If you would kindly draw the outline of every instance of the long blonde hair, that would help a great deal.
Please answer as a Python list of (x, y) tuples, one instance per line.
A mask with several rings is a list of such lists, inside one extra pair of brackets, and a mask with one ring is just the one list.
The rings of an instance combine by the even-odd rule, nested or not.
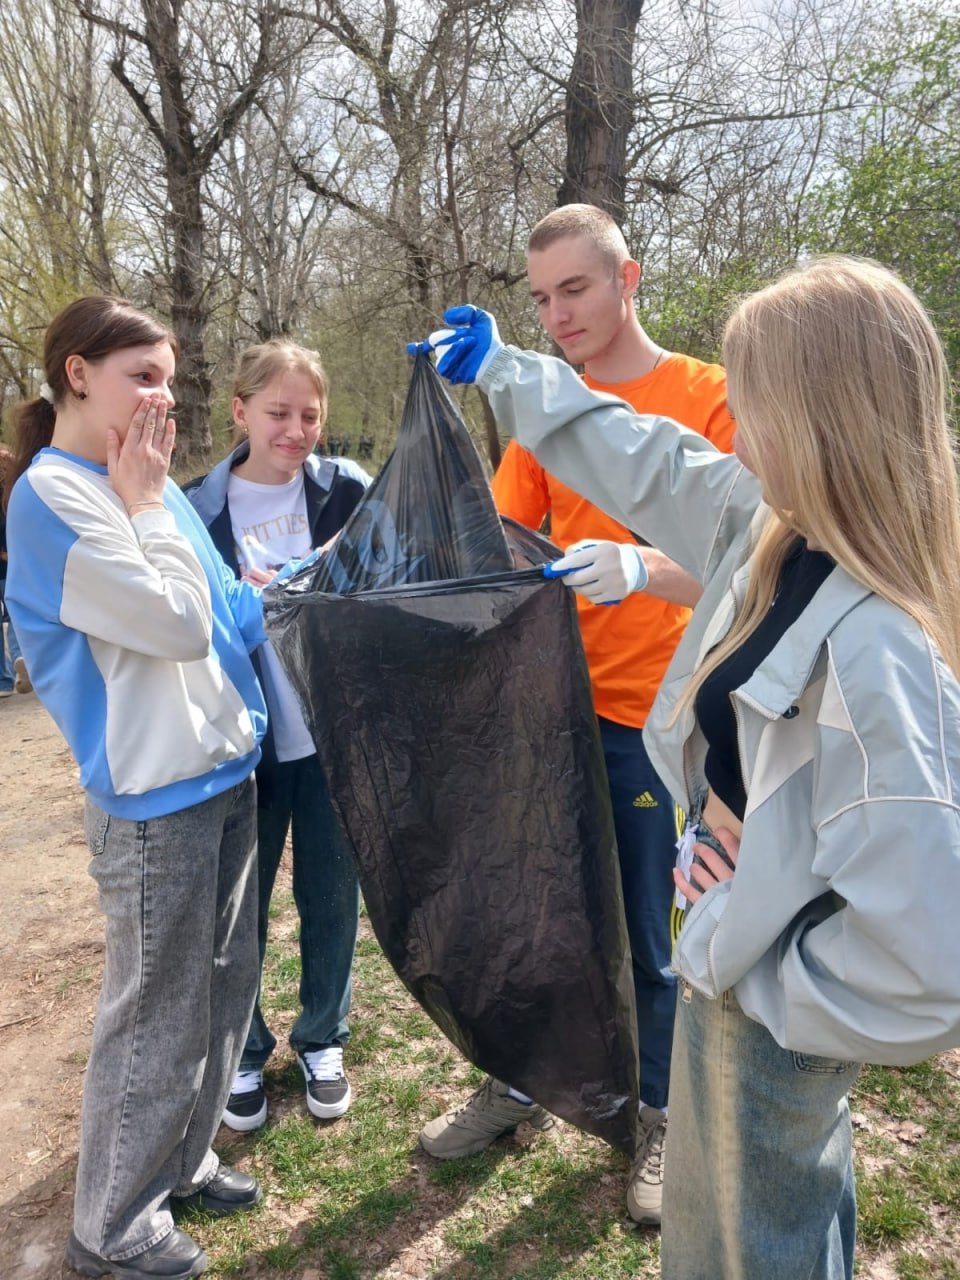
[(688, 706), (705, 678), (755, 630), (774, 598), (784, 560), (800, 534), (826, 552), (854, 578), (913, 617), (934, 641), (954, 673), (960, 676), (960, 508), (953, 437), (948, 420), (948, 379), (942, 348), (931, 321), (913, 292), (888, 269), (868, 261), (838, 256), (818, 259), (743, 301), (727, 322), (722, 354), (736, 423), (771, 508), (753, 551), (747, 592), (732, 629), (698, 670), (682, 701)]

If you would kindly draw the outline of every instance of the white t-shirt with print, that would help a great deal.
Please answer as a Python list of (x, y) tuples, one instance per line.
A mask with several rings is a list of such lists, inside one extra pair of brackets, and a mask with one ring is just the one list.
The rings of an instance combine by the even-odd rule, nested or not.
[[(292, 558), (303, 558), (312, 550), (307, 514), (303, 468), (286, 484), (260, 484), (242, 478), (233, 473), (229, 476), (227, 496), (238, 563), (242, 567), (276, 570)], [(260, 649), (260, 662), (270, 720), (278, 760), (282, 762), (302, 759), (316, 751), (300, 708), (300, 704), (272, 645), (268, 642)]]

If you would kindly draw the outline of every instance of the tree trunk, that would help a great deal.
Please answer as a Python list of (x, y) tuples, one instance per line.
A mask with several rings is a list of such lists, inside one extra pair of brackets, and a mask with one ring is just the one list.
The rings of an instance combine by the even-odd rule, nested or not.
[(566, 136), (566, 160), (564, 178), (558, 192), (558, 205), (581, 202), (594, 204), (608, 211), (622, 227), (625, 221), (626, 150), (629, 133), (634, 121), (633, 52), (643, 0), (576, 0), (577, 24), (577, 45), (566, 94), (565, 116)]
[(204, 298), (204, 228), (199, 173), (168, 171), (168, 187), (173, 215), (173, 265), (171, 281), (171, 324), (179, 346), (176, 381), (178, 435), (177, 440), (178, 467), (188, 464), (203, 466), (208, 462), (212, 446), (209, 418), (211, 379), (205, 353), (205, 338), (209, 309)]

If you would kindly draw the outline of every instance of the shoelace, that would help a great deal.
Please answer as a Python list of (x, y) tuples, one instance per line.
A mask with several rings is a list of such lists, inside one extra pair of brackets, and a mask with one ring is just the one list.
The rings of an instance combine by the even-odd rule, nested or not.
[(650, 1183), (658, 1183), (662, 1181), (663, 1175), (662, 1168), (666, 1121), (651, 1126), (647, 1133), (647, 1143), (645, 1147), (637, 1156), (633, 1164), (632, 1175), (640, 1171), (643, 1181)]
[(333, 1080), (343, 1075), (343, 1050), (341, 1046), (331, 1046), (320, 1050), (304, 1052), (301, 1056), (311, 1074), (312, 1078), (319, 1080)]
[(448, 1118), (458, 1117), (469, 1111), (477, 1101), (482, 1100), (481, 1108), (488, 1101), (493, 1085), (493, 1079), (488, 1077), (467, 1099), (447, 1113)]
[(481, 1101), (484, 1106), (492, 1099), (494, 1084), (493, 1078), (489, 1077), (461, 1104), (451, 1114), (460, 1115), (469, 1110), (476, 1102)]
[(251, 1093), (257, 1091), (262, 1085), (262, 1073), (258, 1070), (237, 1072), (231, 1092), (233, 1095)]

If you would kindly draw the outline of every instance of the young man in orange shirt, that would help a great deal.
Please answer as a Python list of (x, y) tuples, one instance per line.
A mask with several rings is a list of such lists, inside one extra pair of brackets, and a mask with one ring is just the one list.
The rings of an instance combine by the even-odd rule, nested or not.
[[(577, 586), (579, 619), (604, 749), (618, 843), (625, 910), (631, 944), (639, 1026), (641, 1138), (627, 1190), (627, 1209), (637, 1222), (659, 1223), (670, 1062), (676, 993), (670, 965), (674, 862), (678, 823), (674, 803), (647, 759), (640, 732), (701, 586), (655, 548), (640, 545), (629, 531), (548, 474), (530, 453), (511, 440), (492, 483), (500, 512), (536, 530), (550, 514), (552, 540), (569, 552), (585, 542), (579, 558), (593, 567), (586, 584)], [(666, 415), (703, 434), (721, 449), (731, 451), (734, 425), (727, 408), (724, 370), (663, 349), (648, 336), (638, 320), (634, 299), (642, 275), (612, 217), (592, 205), (567, 205), (553, 211), (536, 226), (528, 243), (528, 279), (543, 327), (571, 363), (582, 366), (586, 385), (622, 398), (640, 412)], [(490, 1079), (462, 1107), (429, 1123), (420, 1134), (423, 1148), (440, 1159), (476, 1153), (524, 1120), (544, 1129), (552, 1122), (544, 1110), (505, 1084)]]

